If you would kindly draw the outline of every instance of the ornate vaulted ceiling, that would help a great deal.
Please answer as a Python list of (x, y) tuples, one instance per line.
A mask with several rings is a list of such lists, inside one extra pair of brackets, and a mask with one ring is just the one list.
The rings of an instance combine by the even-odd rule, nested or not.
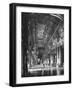
[(31, 13), (28, 15), (29, 21), (28, 22), (29, 32), (31, 36), (32, 40), (32, 42), (37, 44), (38, 47), (44, 47), (46, 44), (46, 47), (50, 46), (48, 47), (52, 46), (53, 42), (53, 37), (55, 40), (55, 38), (59, 39), (60, 34), (59, 33), (59, 29), (62, 27), (63, 28), (64, 19), (64, 15), (60, 14), (41, 14), (35, 13)]

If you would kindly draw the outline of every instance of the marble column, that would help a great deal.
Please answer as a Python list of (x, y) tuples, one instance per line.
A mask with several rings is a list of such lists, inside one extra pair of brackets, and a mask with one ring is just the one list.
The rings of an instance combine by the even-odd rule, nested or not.
[(60, 73), (60, 67), (59, 67), (61, 63), (61, 47), (57, 47), (57, 66), (56, 64), (57, 70), (57, 75), (61, 74)]

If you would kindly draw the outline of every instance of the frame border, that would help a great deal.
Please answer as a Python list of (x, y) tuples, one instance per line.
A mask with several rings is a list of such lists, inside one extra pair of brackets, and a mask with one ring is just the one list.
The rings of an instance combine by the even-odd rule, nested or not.
[[(10, 60), (9, 65), (10, 69), (9, 70), (9, 85), (13, 87), (22, 86), (28, 86), (41, 85), (45, 85), (60, 84), (64, 84), (71, 83), (71, 6), (63, 6), (51, 5), (47, 5), (33, 4), (28, 4), (16, 3), (12, 3), (8, 6), (10, 7), (9, 10), (9, 18), (10, 22), (9, 20), (10, 24), (10, 28), (9, 26), (10, 31), (9, 34), (10, 34), (9, 43), (10, 44), (9, 47), (10, 45), (9, 50), (10, 53), (9, 58)], [(45, 8), (49, 8), (64, 9), (68, 9), (69, 11), (69, 81), (65, 81), (51, 82), (44, 82), (40, 83), (39, 81), (39, 83), (35, 83), (21, 84), (16, 84), (16, 8), (17, 6), (24, 7), (34, 7)]]

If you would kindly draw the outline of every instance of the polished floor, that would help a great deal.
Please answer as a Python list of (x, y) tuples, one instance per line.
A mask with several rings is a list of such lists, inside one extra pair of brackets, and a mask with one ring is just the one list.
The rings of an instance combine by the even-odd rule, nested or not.
[[(32, 68), (28, 70), (28, 72), (24, 74), (23, 78), (24, 76), (29, 77), (33, 77), (44, 76), (53, 76), (64, 75), (64, 68), (63, 67), (55, 68), (57, 67), (53, 67), (49, 68), (51, 67), (48, 67), (44, 68), (39, 68), (35, 69), (34, 67), (32, 70)], [(26, 76), (26, 75), (27, 75), (28, 76)]]

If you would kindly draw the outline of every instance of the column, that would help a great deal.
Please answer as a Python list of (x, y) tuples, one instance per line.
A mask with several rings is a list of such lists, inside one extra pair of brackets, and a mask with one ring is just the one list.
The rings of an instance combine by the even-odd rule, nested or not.
[(57, 67), (56, 65), (57, 69), (57, 75), (60, 75), (60, 67), (59, 67), (61, 63), (61, 47), (57, 47)]

